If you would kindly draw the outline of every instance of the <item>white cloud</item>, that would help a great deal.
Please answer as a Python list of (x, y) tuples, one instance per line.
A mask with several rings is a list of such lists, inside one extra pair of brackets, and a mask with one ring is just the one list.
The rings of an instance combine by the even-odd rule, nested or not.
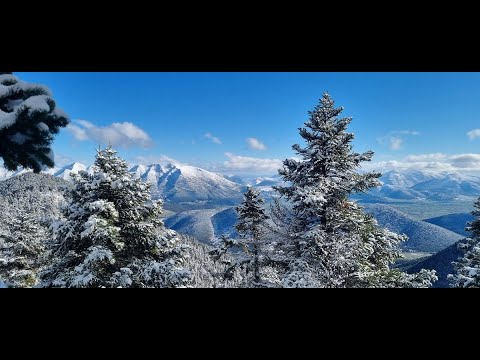
[(229, 170), (235, 170), (240, 172), (251, 173), (259, 174), (259, 175), (276, 173), (278, 169), (281, 169), (283, 163), (282, 160), (276, 159), (256, 158), (252, 157), (246, 157), (232, 154), (227, 152), (225, 155), (228, 159), (228, 160), (224, 162), (224, 167)]
[(479, 137), (480, 137), (480, 129), (474, 129), (468, 132), (467, 133), (468, 136), (470, 140), (473, 140)]
[(449, 159), (453, 167), (461, 169), (480, 169), (480, 154), (462, 154), (458, 155), (455, 155), (450, 157)]
[(88, 129), (94, 128), (95, 127), (91, 122), (84, 120), (78, 119), (74, 121), (79, 124), (80, 124), (83, 128)]
[(208, 132), (203, 136), (206, 138), (212, 141), (213, 143), (218, 144), (222, 144), (222, 142), (219, 138), (212, 135), (212, 134)]
[(463, 154), (447, 155), (439, 153), (432, 154), (427, 154), (411, 155), (402, 160), (393, 160), (367, 163), (363, 163), (362, 170), (374, 170), (382, 172), (393, 170), (404, 170), (408, 169), (429, 171), (434, 172), (471, 172), (480, 173), (480, 154)]
[(65, 128), (73, 135), (76, 140), (83, 141), (91, 140), (100, 144), (111, 144), (111, 145), (125, 148), (138, 147), (146, 148), (152, 146), (152, 141), (150, 137), (146, 132), (130, 122), (116, 123), (103, 127), (99, 127), (88, 121), (84, 120), (75, 120)]
[(266, 145), (256, 138), (250, 137), (252, 138), (247, 138), (246, 140), (250, 148), (254, 150), (265, 150), (267, 149)]
[(410, 162), (414, 162), (433, 161), (437, 161), (444, 160), (447, 156), (447, 155), (440, 153), (434, 153), (430, 154), (426, 154), (412, 155), (406, 157), (405, 161)]
[(399, 131), (394, 131), (390, 133), (393, 135), (408, 135), (417, 136), (421, 134), (417, 131), (413, 130), (397, 130)]
[(393, 150), (397, 150), (401, 149), (401, 144), (402, 146), (403, 141), (401, 138), (397, 137), (392, 137), (389, 139), (390, 145), (390, 149)]
[(396, 131), (392, 131), (386, 135), (381, 137), (377, 138), (377, 142), (381, 144), (388, 144), (389, 148), (394, 151), (399, 150), (401, 149), (404, 142), (404, 136), (417, 136), (421, 134), (417, 131), (413, 130), (394, 130)]
[(72, 123), (70, 123), (66, 128), (74, 137), (76, 139), (80, 141), (85, 141), (89, 139), (88, 134), (87, 136), (86, 130)]

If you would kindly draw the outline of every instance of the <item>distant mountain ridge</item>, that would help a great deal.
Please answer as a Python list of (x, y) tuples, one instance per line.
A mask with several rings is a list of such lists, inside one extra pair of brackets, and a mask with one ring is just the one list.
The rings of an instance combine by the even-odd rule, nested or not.
[(433, 288), (445, 288), (449, 287), (448, 275), (454, 273), (454, 268), (452, 262), (456, 262), (463, 256), (463, 252), (458, 247), (460, 241), (433, 255), (418, 261), (413, 261), (411, 265), (405, 267), (408, 273), (415, 273), (423, 269), (435, 270), (439, 280), (433, 284)]
[[(162, 198), (165, 202), (165, 208), (170, 210), (177, 211), (189, 210), (197, 208), (208, 208), (222, 206), (230, 206), (238, 204), (241, 201), (243, 192), (247, 189), (245, 186), (234, 182), (218, 174), (196, 167), (169, 163), (169, 164), (135, 165), (129, 171), (148, 183), (152, 184), (152, 194), (154, 198)], [(93, 168), (79, 163), (73, 163), (61, 168), (48, 169), (44, 172), (66, 180), (70, 180), (70, 174), (77, 173), (81, 171), (91, 172)], [(0, 180), (10, 178), (31, 171), (20, 170), (16, 172), (0, 171)]]
[(448, 201), (458, 199), (464, 197), (474, 197), (480, 195), (480, 177), (476, 176), (457, 173), (435, 173), (426, 171), (410, 170), (401, 170), (403, 171), (392, 170), (384, 174), (380, 179), (383, 185), (381, 187), (375, 188), (366, 194), (356, 194), (353, 198), (367, 202), (385, 202), (399, 200), (421, 200)]
[[(224, 206), (231, 206), (239, 203), (247, 186), (253, 186), (261, 191), (267, 202), (276, 195), (272, 187), (285, 184), (279, 175), (268, 177), (243, 177), (236, 175), (226, 175), (212, 172), (196, 167), (169, 163), (165, 164), (135, 165), (129, 170), (148, 183), (152, 184), (153, 197), (165, 199), (165, 208), (176, 212), (188, 210)], [(367, 194), (354, 194), (351, 198), (367, 204), (371, 203), (387, 204), (398, 201), (440, 201), (469, 200), (480, 195), (480, 177), (455, 173), (435, 173), (426, 171), (408, 170), (393, 170), (384, 174), (380, 179), (383, 185), (377, 188), (371, 189)], [(48, 169), (44, 172), (68, 180), (71, 173), (76, 173), (82, 170), (91, 171), (91, 168), (79, 163), (74, 163), (61, 168)], [(19, 175), (28, 171), (22, 169), (15, 172), (10, 172), (0, 167), (0, 180)]]
[(409, 238), (406, 242), (401, 245), (402, 249), (409, 251), (435, 253), (442, 250), (460, 240), (462, 236), (444, 228), (414, 218), (405, 213), (386, 205), (380, 204), (366, 204), (364, 207), (365, 211), (373, 216), (378, 221), (379, 225), (397, 233), (406, 234)]
[(453, 213), (446, 215), (423, 220), (426, 222), (445, 228), (458, 234), (467, 237), (471, 235), (470, 233), (465, 230), (468, 222), (474, 221), (474, 216), (469, 213)]

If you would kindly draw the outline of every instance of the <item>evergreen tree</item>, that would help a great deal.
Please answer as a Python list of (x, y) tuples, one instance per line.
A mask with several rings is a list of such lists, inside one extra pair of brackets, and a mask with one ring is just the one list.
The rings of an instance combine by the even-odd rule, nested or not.
[(262, 243), (264, 240), (264, 235), (265, 223), (268, 218), (263, 207), (265, 201), (260, 197), (260, 193), (249, 187), (247, 191), (244, 195), (244, 200), (241, 205), (236, 208), (238, 219), (236, 229), (240, 237), (240, 241), (241, 245), (244, 250), (244, 255), (246, 259), (242, 261), (248, 263), (247, 271), (253, 275), (253, 279), (247, 281), (248, 286), (259, 286), (261, 282), (261, 263), (263, 259), (262, 250)]
[(274, 213), (276, 220), (283, 219), (283, 226), (288, 229), (284, 241), (279, 245), (280, 261), (285, 267), (283, 285), (289, 287), (350, 287), (427, 286), (437, 278), (432, 272), (425, 272), (415, 275), (400, 274), (397, 270), (390, 270), (389, 266), (400, 254), (397, 246), (404, 238), (379, 227), (374, 220), (367, 216), (357, 204), (348, 198), (352, 193), (363, 192), (380, 185), (378, 178), (382, 175), (375, 172), (357, 173), (361, 163), (372, 159), (373, 152), (369, 151), (361, 154), (352, 151), (353, 134), (346, 131), (352, 119), (348, 117), (339, 117), (344, 108), (334, 108), (334, 102), (328, 94), (324, 94), (318, 105), (309, 114), (309, 119), (299, 131), (306, 144), (304, 148), (297, 144), (292, 147), (301, 159), (287, 159), (279, 172), (286, 184), (275, 188), (283, 199), (287, 202), (286, 206), (277, 201)]
[(232, 254), (232, 251), (237, 252), (236, 250), (240, 248), (241, 244), (235, 239), (230, 238), (226, 235), (223, 235), (218, 239), (213, 240), (215, 245), (213, 249), (209, 251), (209, 254), (213, 260), (215, 265), (215, 269), (220, 269), (220, 271), (217, 270), (213, 275), (215, 280), (214, 283), (214, 287), (225, 287), (225, 283), (233, 283), (237, 285), (236, 287), (245, 287), (245, 277), (241, 273), (245, 272), (247, 260), (243, 258), (238, 258), (237, 254)]
[[(211, 255), (212, 248), (205, 244), (204, 244), (189, 236), (181, 235), (180, 237), (182, 242), (187, 246), (187, 253), (188, 255), (185, 260), (185, 264), (191, 273), (192, 279), (190, 286), (197, 288), (234, 288), (241, 287), (243, 278), (240, 275), (238, 271), (229, 279), (224, 279), (225, 264), (217, 258)], [(232, 256), (229, 254), (220, 255), (226, 263), (232, 263), (227, 260)]]
[(16, 170), (19, 166), (32, 169), (39, 173), (44, 166), (53, 167), (54, 163), (52, 152), (50, 147), (54, 137), (60, 129), (68, 124), (68, 118), (56, 105), (48, 88), (43, 86), (22, 81), (10, 73), (0, 73), (0, 157), (3, 158), (4, 166), (9, 170)]
[(129, 173), (126, 162), (117, 156), (115, 151), (110, 147), (97, 152), (93, 175), (83, 171), (73, 177), (73, 188), (70, 192), (71, 201), (64, 214), (66, 220), (53, 224), (54, 235), (57, 241), (53, 254), (57, 260), (44, 272), (42, 286), (65, 287), (178, 287), (188, 285), (190, 274), (183, 266), (184, 248), (178, 244), (179, 238), (175, 232), (165, 228), (160, 217), (162, 210), (161, 201), (151, 201), (150, 186)]
[(453, 262), (455, 273), (448, 276), (452, 287), (467, 288), (480, 288), (480, 197), (474, 204), (475, 210), (471, 213), (475, 218), (473, 221), (467, 224), (466, 232), (467, 231), (471, 232), (472, 236), (471, 237), (459, 242), (458, 247), (464, 252), (464, 256), (457, 262)]
[(46, 239), (47, 235), (46, 231), (32, 214), (23, 210), (10, 208), (6, 223), (7, 226), (0, 231), (0, 278), (4, 280), (9, 287), (30, 287), (35, 286), (38, 282), (38, 274), (45, 261), (46, 247)]

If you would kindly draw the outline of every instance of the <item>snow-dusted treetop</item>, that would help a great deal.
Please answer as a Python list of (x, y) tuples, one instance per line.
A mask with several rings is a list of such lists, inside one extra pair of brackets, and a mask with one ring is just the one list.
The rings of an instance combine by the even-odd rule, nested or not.
[(0, 73), (0, 155), (3, 159), (5, 168), (16, 171), (19, 166), (32, 169), (37, 173), (45, 166), (50, 167), (54, 166), (53, 154), (50, 147), (54, 136), (60, 129), (68, 124), (68, 116), (56, 106), (49, 89), (41, 85), (25, 82), (10, 73)]

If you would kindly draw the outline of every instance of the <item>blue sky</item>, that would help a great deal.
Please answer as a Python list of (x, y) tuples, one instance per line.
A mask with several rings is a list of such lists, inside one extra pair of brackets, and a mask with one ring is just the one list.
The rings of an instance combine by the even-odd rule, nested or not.
[(480, 73), (19, 73), (15, 74), (23, 80), (45, 84), (52, 90), (58, 106), (68, 113), (73, 121), (70, 129), (63, 130), (56, 139), (53, 147), (59, 166), (74, 161), (92, 164), (96, 146), (110, 138), (122, 156), (132, 163), (152, 163), (171, 158), (177, 161), (227, 173), (273, 174), (281, 159), (294, 156), (290, 145), (301, 141), (297, 130), (307, 118), (307, 111), (313, 108), (324, 91), (328, 91), (338, 104), (345, 107), (344, 115), (354, 116), (350, 130), (356, 134), (355, 151), (375, 150), (374, 164), (367, 167), (383, 171), (395, 168), (410, 167), (452, 171), (480, 171), (480, 131), (472, 131), (480, 128)]

